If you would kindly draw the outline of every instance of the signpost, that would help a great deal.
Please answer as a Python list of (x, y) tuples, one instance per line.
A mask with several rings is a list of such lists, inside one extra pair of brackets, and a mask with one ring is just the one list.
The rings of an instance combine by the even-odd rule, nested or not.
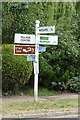
[[(14, 55), (32, 55), (32, 57), (35, 53), (35, 46), (33, 45), (14, 45)], [(39, 52), (45, 52), (46, 51), (46, 47), (40, 46), (39, 47)]]
[[(35, 35), (29, 34), (19, 34), (17, 33), (15, 34), (14, 43), (17, 44), (15, 43), (20, 44), (26, 44), (24, 45), (16, 45), (14, 47), (14, 55), (28, 55), (27, 59), (30, 61), (33, 61), (34, 67), (34, 100), (38, 100), (38, 82), (39, 66), (39, 52), (44, 52), (46, 51), (46, 47), (42, 46), (39, 46), (40, 44), (45, 45), (57, 45), (58, 43), (58, 36), (44, 35), (39, 35), (42, 34), (55, 33), (55, 26), (49, 26), (43, 27), (39, 27), (40, 21), (38, 20), (36, 20), (36, 31)], [(35, 44), (33, 45), (29, 45), (30, 44)], [(26, 45), (27, 43), (28, 45)]]
[(39, 27), (40, 21), (38, 20), (36, 20), (36, 38), (35, 51), (35, 55), (34, 68), (34, 96), (35, 100), (38, 100), (38, 81), (39, 67), (39, 49), (37, 48), (39, 48), (37, 36), (38, 38), (39, 34), (38, 34), (37, 30)]
[(38, 35), (38, 40), (39, 44), (46, 45), (57, 45), (58, 43), (58, 36), (54, 36), (46, 35), (40, 35), (39, 37)]
[(46, 47), (42, 46), (39, 46), (39, 52), (45, 52), (46, 51)]
[(14, 43), (23, 44), (35, 44), (35, 35), (29, 34), (21, 34), (15, 33)]
[(35, 46), (27, 45), (15, 45), (14, 48), (14, 55), (30, 55), (28, 54), (32, 55), (30, 54), (35, 54)]
[(34, 61), (35, 59), (35, 55), (28, 55), (27, 58), (28, 61)]

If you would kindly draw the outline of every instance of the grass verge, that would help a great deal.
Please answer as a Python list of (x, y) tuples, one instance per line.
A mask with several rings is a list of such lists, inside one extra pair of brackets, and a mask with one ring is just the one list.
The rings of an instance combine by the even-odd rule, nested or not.
[[(51, 90), (53, 91), (46, 89), (48, 88), (39, 88), (39, 92), (38, 90), (39, 94), (38, 92), (39, 96), (51, 96), (58, 95), (58, 92)], [(34, 94), (34, 90), (32, 88), (27, 90), (29, 91), (25, 93), (28, 95), (33, 96)]]
[(49, 100), (39, 101), (34, 102), (36, 101), (28, 102), (30, 101), (26, 102), (17, 102), (13, 103), (15, 102), (5, 103), (2, 104), (2, 109), (3, 107), (2, 112), (3, 116), (8, 115), (20, 115), (29, 114), (40, 113), (51, 112), (49, 111), (54, 112), (58, 111), (56, 112), (61, 111), (59, 112), (64, 111), (68, 111), (72, 110), (70, 111), (74, 110), (73, 111), (77, 109), (78, 109), (78, 99), (65, 99), (63, 100), (51, 100), (53, 101)]
[[(49, 90), (46, 88), (39, 88), (38, 95), (41, 96), (52, 96), (60, 94), (59, 93), (55, 91), (51, 90)], [(19, 90), (15, 92), (16, 94), (15, 95), (22, 95), (20, 94), (30, 96), (34, 96), (34, 89), (32, 88), (26, 88), (24, 89), (19, 91)], [(14, 95), (13, 93), (10, 95)]]

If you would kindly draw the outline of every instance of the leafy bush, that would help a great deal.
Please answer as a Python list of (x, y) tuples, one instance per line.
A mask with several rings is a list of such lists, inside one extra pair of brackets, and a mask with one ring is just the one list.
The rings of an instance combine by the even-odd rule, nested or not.
[(68, 90), (70, 90), (72, 92), (80, 92), (80, 78), (78, 77), (74, 77), (69, 80), (68, 81), (66, 85)]
[[(40, 70), (39, 79), (40, 85), (44, 85), (43, 86), (48, 88), (51, 89), (58, 91), (60, 91), (67, 92), (65, 91), (74, 92), (78, 92), (80, 91), (79, 87), (80, 89), (80, 81), (77, 69), (76, 68), (76, 63), (75, 61), (75, 65), (71, 63), (70, 64), (68, 63), (69, 57), (68, 57), (66, 62), (65, 60), (65, 62), (61, 60), (59, 64), (58, 60), (56, 63), (54, 60), (53, 58), (53, 60), (52, 62), (50, 61), (50, 64), (48, 64), (48, 63), (47, 55), (45, 60), (45, 54), (42, 55), (44, 56), (43, 58), (41, 54), (40, 59)], [(50, 65), (53, 61), (54, 61), (54, 62), (54, 64)]]
[(48, 89), (50, 87), (51, 81), (53, 74), (53, 70), (51, 66), (47, 63), (46, 59), (41, 56), (40, 57), (40, 68), (39, 79), (39, 83), (43, 86), (47, 87)]
[(80, 78), (78, 77), (74, 77), (72, 78), (68, 80), (67, 80), (66, 84), (64, 81), (56, 82), (57, 81), (52, 82), (52, 86), (54, 90), (55, 89), (63, 91), (78, 92), (76, 93), (80, 92)]
[(28, 61), (27, 62), (27, 58), (26, 56), (22, 56), (14, 55), (13, 50), (14, 47), (13, 44), (3, 44), (2, 49), (2, 59), (3, 57), (2, 64), (2, 71), (3, 81), (2, 88), (3, 86), (3, 91), (13, 91), (18, 89), (24, 85), (26, 82), (27, 84), (32, 73), (32, 63)]

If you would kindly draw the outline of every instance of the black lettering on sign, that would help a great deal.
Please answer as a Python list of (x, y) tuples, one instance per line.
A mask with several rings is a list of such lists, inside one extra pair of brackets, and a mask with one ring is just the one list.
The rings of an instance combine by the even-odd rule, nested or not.
[(39, 31), (48, 31), (47, 27), (46, 29), (39, 29)]
[(26, 41), (30, 42), (30, 39), (22, 39), (19, 41)]
[(30, 39), (30, 36), (27, 37), (26, 35), (26, 38)]

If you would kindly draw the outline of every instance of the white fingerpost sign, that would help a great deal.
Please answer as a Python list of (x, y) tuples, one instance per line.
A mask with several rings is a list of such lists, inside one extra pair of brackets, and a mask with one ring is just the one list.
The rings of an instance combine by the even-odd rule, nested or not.
[[(58, 36), (54, 35), (55, 36), (48, 35), (44, 35), (42, 34), (55, 33), (55, 26), (49, 26), (43, 27), (39, 27), (40, 21), (38, 20), (36, 20), (36, 26), (35, 35), (31, 34), (23, 34), (15, 33), (14, 41), (15, 45), (17, 43), (18, 45), (14, 46), (14, 55), (28, 55), (27, 59), (30, 61), (33, 61), (34, 67), (34, 99), (35, 101), (38, 100), (38, 82), (39, 66), (39, 52), (44, 52), (46, 51), (46, 47), (42, 46), (38, 46), (41, 45), (58, 45)], [(34, 44), (36, 46), (31, 46), (30, 44)], [(20, 44), (24, 44), (22, 45), (20, 45)], [(28, 45), (28, 46), (25, 45), (29, 44)], [(32, 54), (33, 56), (30, 55)], [(43, 35), (40, 35), (41, 34)]]
[(55, 26), (47, 26), (45, 27), (39, 27), (37, 30), (38, 33), (41, 34), (46, 34), (51, 33), (55, 33)]
[(39, 35), (38, 38), (38, 43), (44, 45), (57, 45), (58, 43), (58, 36), (54, 36), (46, 35)]
[(15, 33), (14, 43), (23, 44), (35, 44), (35, 35), (29, 34), (21, 34)]

